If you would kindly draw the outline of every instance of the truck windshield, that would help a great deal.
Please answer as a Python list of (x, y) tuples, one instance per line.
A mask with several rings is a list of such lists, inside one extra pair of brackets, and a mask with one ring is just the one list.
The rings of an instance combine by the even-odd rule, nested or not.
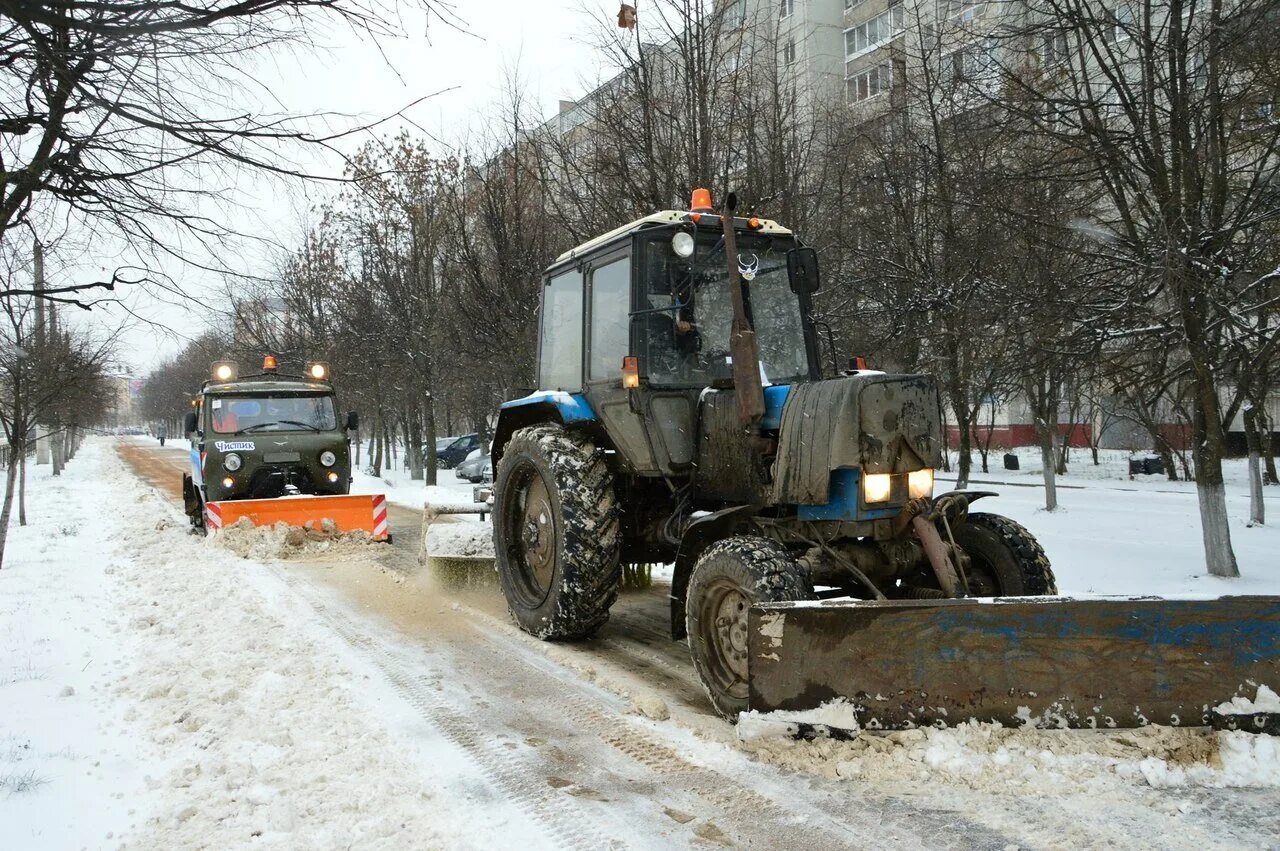
[[(732, 377), (729, 341), (733, 312), (728, 280), (729, 273), (721, 234), (704, 232), (699, 236), (693, 264), (673, 253), (669, 236), (646, 244), (647, 303), (641, 309), (670, 308), (640, 316), (646, 350), (646, 367), (649, 383), (660, 386), (699, 387)], [(808, 357), (799, 299), (790, 289), (785, 253), (794, 245), (792, 241), (751, 234), (737, 234), (737, 261), (750, 297), (749, 308), (759, 344), (762, 378), (764, 385), (791, 383), (809, 378)]]
[(308, 431), (334, 430), (337, 426), (333, 397), (328, 395), (272, 395), (264, 394), (215, 397), (209, 401), (213, 431), (220, 434), (230, 434), (250, 432)]

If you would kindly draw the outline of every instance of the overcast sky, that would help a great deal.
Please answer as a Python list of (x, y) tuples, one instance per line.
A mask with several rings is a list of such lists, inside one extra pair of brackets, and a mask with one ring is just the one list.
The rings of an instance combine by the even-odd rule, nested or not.
[[(353, 125), (396, 113), (417, 98), (443, 91), (405, 114), (414, 131), (438, 139), (441, 150), (482, 129), (495, 104), (501, 101), (509, 75), (518, 70), (529, 97), (550, 117), (560, 99), (577, 97), (600, 80), (601, 57), (589, 45), (599, 30), (599, 16), (616, 13), (617, 0), (455, 0), (467, 26), (462, 32), (435, 22), (429, 27), (407, 23), (412, 34), (404, 39), (376, 44), (342, 31), (318, 36), (329, 48), (301, 55), (291, 50), (273, 55), (260, 71), (264, 84), (290, 113), (334, 112), (359, 117)], [(314, 185), (287, 187), (243, 174), (223, 190), (229, 204), (222, 210), (243, 229), (272, 236), (283, 245), (295, 245), (304, 212), (333, 189)], [(123, 359), (139, 377), (160, 359), (175, 352), (187, 337), (197, 335), (208, 318), (204, 310), (170, 303), (136, 292), (128, 306), (141, 316), (174, 329), (170, 335), (139, 325), (124, 333)], [(218, 275), (167, 263), (166, 269), (186, 292), (217, 309), (224, 286)], [(251, 245), (233, 250), (247, 268), (265, 262)], [(115, 263), (106, 256), (86, 256), (85, 261), (110, 269)], [(93, 320), (104, 326), (118, 323), (119, 311)], [(333, 173), (342, 170), (336, 159), (316, 167)], [(397, 119), (380, 128), (390, 134), (406, 123)]]

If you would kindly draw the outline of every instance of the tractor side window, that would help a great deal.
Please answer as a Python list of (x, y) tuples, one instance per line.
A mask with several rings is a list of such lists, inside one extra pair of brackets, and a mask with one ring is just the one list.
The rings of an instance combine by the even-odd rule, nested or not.
[(544, 292), (540, 361), (539, 367), (540, 389), (579, 391), (582, 385), (583, 297), (582, 275), (575, 269), (551, 279)]
[(620, 375), (623, 358), (629, 354), (630, 296), (630, 258), (623, 258), (592, 271), (591, 292), (589, 379), (594, 380), (616, 378)]

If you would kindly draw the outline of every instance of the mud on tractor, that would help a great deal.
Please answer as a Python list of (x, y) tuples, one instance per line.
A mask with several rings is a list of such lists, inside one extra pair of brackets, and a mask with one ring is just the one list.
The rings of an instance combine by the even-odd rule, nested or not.
[(670, 600), (672, 636), (688, 640), (694, 666), (715, 708), (726, 717), (749, 709), (806, 709), (837, 697), (851, 701), (864, 722), (891, 727), (980, 719), (1016, 723), (1029, 715), (1067, 726), (1198, 723), (1251, 676), (1275, 675), (1280, 632), (1276, 600), (1237, 598), (1221, 601), (1061, 600), (1044, 549), (1021, 524), (973, 506), (991, 493), (967, 490), (936, 494), (934, 476), (944, 449), (938, 390), (929, 375), (890, 375), (859, 367), (823, 378), (810, 299), (820, 286), (816, 253), (776, 222), (713, 209), (707, 190), (698, 190), (689, 211), (663, 211), (617, 229), (560, 256), (544, 275), (538, 354), (538, 390), (501, 406), (495, 432), (494, 536), (498, 575), (510, 609), (520, 627), (545, 640), (589, 637), (607, 621), (625, 563), (674, 563)]
[(357, 413), (350, 411), (340, 423), (327, 364), (307, 363), (304, 376), (280, 374), (275, 355), (266, 355), (260, 374), (241, 376), (236, 364), (225, 360), (212, 364), (211, 379), (204, 382), (186, 417), (185, 428), (190, 441), (191, 472), (183, 475), (184, 508), (194, 528), (203, 531), (217, 530), (247, 517), (254, 525), (330, 526), (334, 532), (362, 531), (379, 540), (388, 540), (385, 497), (381, 495), (350, 495), (351, 467), (348, 433), (358, 427)]

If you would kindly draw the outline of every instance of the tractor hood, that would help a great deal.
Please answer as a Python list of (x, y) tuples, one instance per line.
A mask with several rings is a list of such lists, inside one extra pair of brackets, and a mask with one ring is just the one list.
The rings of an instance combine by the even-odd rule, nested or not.
[(783, 409), (773, 481), (775, 504), (821, 505), (828, 503), (831, 472), (838, 469), (854, 469), (866, 474), (907, 472), (923, 468), (935, 468), (941, 464), (942, 439), (938, 390), (932, 377), (924, 375), (855, 374), (835, 379), (793, 386)]

